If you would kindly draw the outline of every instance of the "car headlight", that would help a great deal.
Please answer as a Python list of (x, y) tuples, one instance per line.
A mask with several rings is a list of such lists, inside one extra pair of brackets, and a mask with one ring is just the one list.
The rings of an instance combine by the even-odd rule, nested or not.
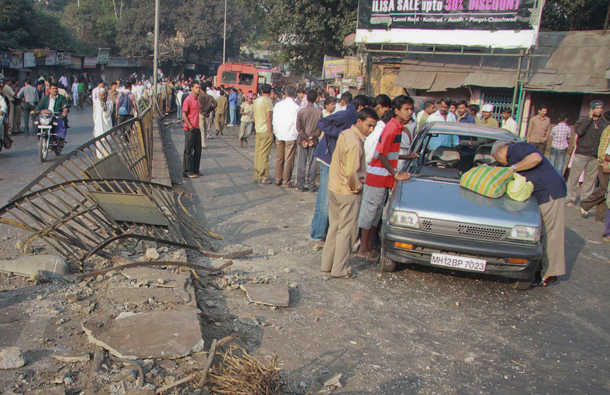
[(518, 225), (513, 227), (509, 234), (508, 238), (516, 240), (534, 242), (538, 242), (540, 239), (540, 228), (536, 227)]
[(44, 125), (49, 125), (51, 122), (51, 118), (41, 118), (40, 121), (41, 124)]
[(420, 225), (418, 215), (414, 212), (403, 211), (397, 210), (393, 210), (390, 215), (389, 221), (389, 225), (406, 227), (419, 229)]

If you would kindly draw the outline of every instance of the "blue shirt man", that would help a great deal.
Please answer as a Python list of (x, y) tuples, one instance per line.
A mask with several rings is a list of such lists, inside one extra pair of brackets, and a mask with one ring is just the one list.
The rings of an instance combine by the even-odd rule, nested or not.
[(352, 104), (352, 95), (348, 92), (342, 93), (342, 99), (348, 103), (344, 111), (338, 111), (326, 117), (320, 118), (317, 123), (317, 127), (324, 132), (324, 135), (313, 153), (320, 163), (320, 182), (310, 236), (313, 239), (320, 242), (326, 238), (328, 227), (328, 186), (330, 166), (333, 154), (336, 146), (337, 140), (341, 132), (348, 129), (357, 122), (357, 110), (354, 104), (359, 105), (366, 104), (357, 102)]

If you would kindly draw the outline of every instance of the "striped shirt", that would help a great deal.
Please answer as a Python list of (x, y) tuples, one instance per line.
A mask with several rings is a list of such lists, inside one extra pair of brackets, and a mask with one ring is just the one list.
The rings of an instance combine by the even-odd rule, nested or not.
[(381, 134), (380, 140), (377, 144), (373, 157), (367, 171), (367, 175), (365, 184), (374, 187), (385, 188), (393, 188), (395, 180), (391, 173), (384, 167), (378, 155), (383, 155), (387, 157), (392, 167), (396, 170), (398, 162), (401, 143), (403, 126), (393, 117), (386, 125)]
[(571, 129), (565, 122), (561, 122), (554, 127), (550, 132), (550, 136), (552, 139), (551, 147), (557, 149), (562, 150), (567, 149), (569, 145), (568, 140), (571, 135)]

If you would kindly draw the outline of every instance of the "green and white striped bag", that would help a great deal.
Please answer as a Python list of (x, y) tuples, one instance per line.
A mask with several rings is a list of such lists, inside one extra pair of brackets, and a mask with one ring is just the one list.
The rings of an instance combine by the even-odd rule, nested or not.
[(513, 174), (510, 169), (503, 167), (478, 166), (461, 175), (460, 184), (461, 186), (484, 196), (491, 198), (500, 198), (506, 191), (508, 182), (513, 179)]

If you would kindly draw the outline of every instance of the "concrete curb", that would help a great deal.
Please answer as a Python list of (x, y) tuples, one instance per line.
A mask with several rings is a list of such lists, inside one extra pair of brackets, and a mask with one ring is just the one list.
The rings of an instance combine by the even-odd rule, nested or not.
[(152, 168), (151, 181), (157, 183), (169, 186), (172, 186), (167, 158), (165, 153), (161, 134), (162, 126), (161, 127), (162, 118), (153, 118), (153, 138), (152, 161)]

